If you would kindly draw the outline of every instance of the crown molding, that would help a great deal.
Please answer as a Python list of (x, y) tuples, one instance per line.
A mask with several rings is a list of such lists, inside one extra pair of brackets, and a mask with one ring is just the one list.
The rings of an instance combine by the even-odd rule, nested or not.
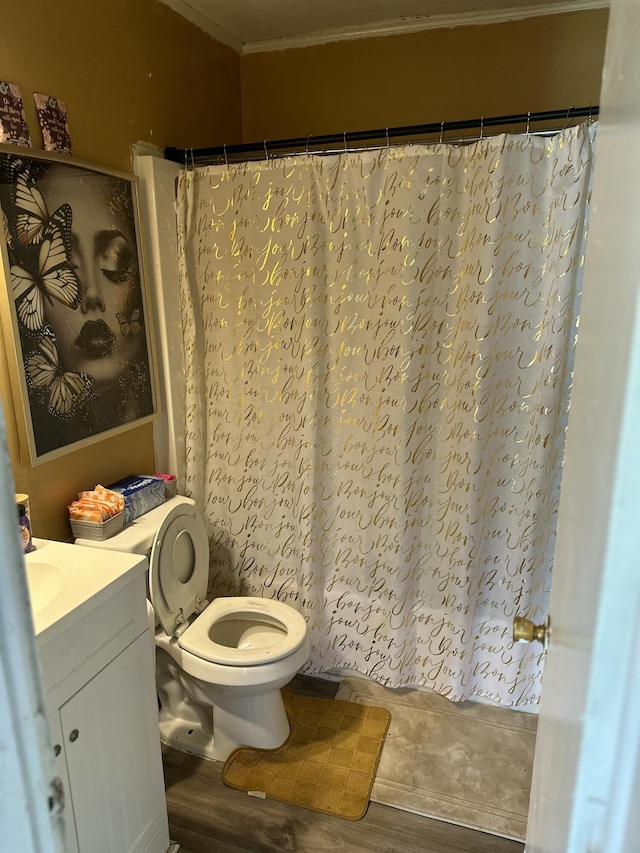
[[(545, 5), (521, 8), (417, 17), (386, 21), (367, 25), (330, 29), (305, 35), (245, 43), (241, 47), (239, 51), (242, 55), (287, 50), (343, 41), (398, 35), (433, 29), (452, 28), (485, 25), (574, 12), (597, 10), (610, 7), (608, 0), (567, 0), (567, 2), (558, 2)], [(173, 4), (183, 0), (172, 0)]]
[(192, 6), (189, 0), (159, 0), (163, 3), (171, 8), (179, 15), (193, 24), (216, 40), (234, 49), (235, 53), (242, 54), (244, 46), (241, 40), (236, 37), (213, 22), (210, 17), (204, 14)]

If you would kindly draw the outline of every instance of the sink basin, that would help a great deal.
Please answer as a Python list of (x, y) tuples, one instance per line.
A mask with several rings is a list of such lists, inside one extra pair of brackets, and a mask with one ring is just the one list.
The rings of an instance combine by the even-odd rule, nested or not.
[(51, 603), (59, 594), (64, 584), (64, 573), (58, 566), (45, 562), (33, 560), (28, 560), (26, 564), (27, 580), (29, 589), (32, 611), (36, 614)]
[(146, 557), (130, 554), (124, 554), (67, 543), (34, 538), (35, 551), (25, 554), (26, 574), (35, 633), (40, 645), (45, 643), (66, 630), (77, 620), (82, 619), (115, 594), (118, 589), (130, 582), (131, 571), (140, 574), (145, 573), (148, 563)]

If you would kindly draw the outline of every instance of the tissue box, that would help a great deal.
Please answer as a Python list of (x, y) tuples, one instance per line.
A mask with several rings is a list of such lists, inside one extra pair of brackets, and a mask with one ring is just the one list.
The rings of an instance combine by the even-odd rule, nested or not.
[(165, 492), (165, 498), (168, 499), (177, 495), (177, 482), (175, 474), (166, 474), (156, 473), (156, 477), (162, 478), (164, 482)]
[(165, 489), (164, 480), (158, 477), (138, 475), (131, 475), (107, 487), (124, 495), (125, 505), (123, 515), (125, 525), (140, 516), (163, 503), (165, 499)]

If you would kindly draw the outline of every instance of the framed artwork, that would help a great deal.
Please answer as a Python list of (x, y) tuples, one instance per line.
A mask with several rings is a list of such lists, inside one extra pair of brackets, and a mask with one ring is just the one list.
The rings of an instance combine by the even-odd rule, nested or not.
[(12, 391), (17, 410), (20, 401), (23, 417), (18, 419), (23, 461), (38, 464), (150, 420), (156, 415), (154, 356), (145, 280), (140, 250), (136, 179), (132, 176), (99, 168), (64, 155), (16, 151), (15, 147), (1, 145), (0, 150), (0, 203), (2, 226), (0, 237), (5, 301), (3, 320), (5, 343), (12, 372)]

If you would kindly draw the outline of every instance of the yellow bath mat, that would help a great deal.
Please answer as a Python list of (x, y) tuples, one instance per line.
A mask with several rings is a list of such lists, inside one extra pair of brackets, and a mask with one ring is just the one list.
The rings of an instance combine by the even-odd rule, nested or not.
[(366, 812), (378, 762), (391, 719), (390, 713), (385, 709), (346, 701), (315, 698), (282, 691), (285, 705), (291, 724), (291, 734), (285, 744), (274, 750), (241, 747), (233, 751), (225, 763), (222, 773), (223, 780), (228, 786), (262, 796), (351, 820), (361, 819)]

